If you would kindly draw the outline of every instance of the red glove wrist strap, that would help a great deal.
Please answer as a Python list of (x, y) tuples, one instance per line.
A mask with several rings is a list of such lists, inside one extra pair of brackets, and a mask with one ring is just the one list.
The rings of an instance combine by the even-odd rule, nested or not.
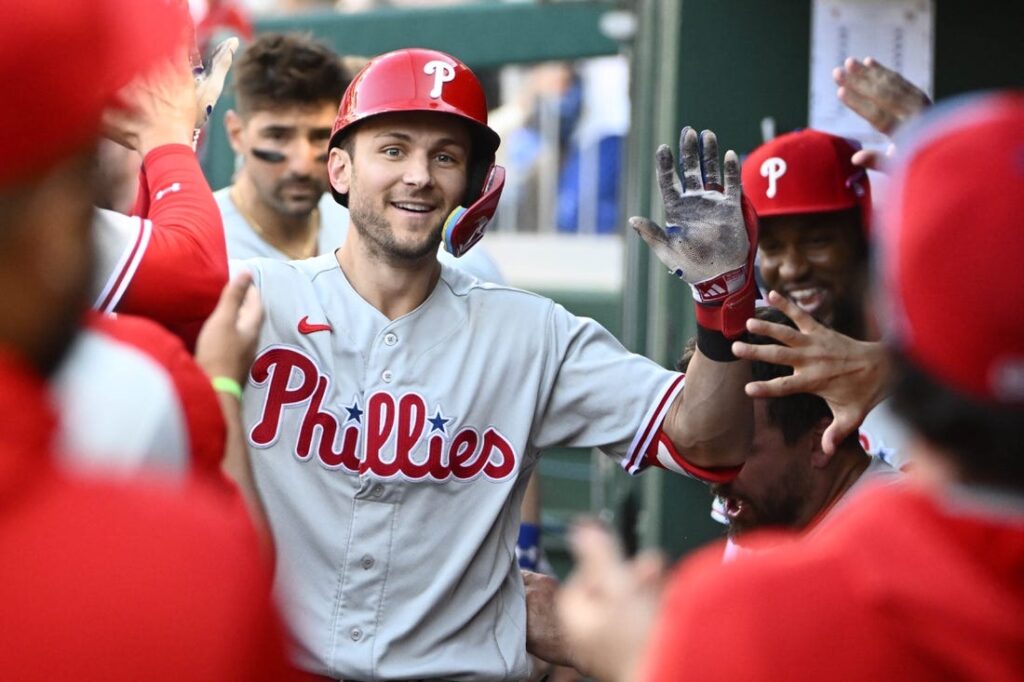
[(745, 322), (754, 314), (754, 304), (757, 298), (757, 291), (754, 261), (757, 249), (757, 241), (758, 227), (756, 214), (746, 198), (742, 196), (741, 203), (745, 226), (750, 246), (747, 264), (747, 279), (743, 287), (729, 296), (720, 305), (695, 304), (696, 319), (698, 324), (708, 329), (719, 331), (727, 338), (736, 339), (746, 332)]

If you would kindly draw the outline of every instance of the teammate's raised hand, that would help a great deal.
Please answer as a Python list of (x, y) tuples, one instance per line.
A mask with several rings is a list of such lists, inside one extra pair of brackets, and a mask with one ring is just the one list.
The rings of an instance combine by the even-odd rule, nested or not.
[(143, 156), (156, 147), (175, 143), (188, 144), (192, 142), (196, 111), (196, 85), (189, 64), (185, 46), (176, 54), (157, 65), (148, 73), (132, 82), (119, 93), (119, 103), (105, 111), (103, 123), (105, 136), (124, 146), (137, 151)]
[(602, 680), (634, 680), (657, 611), (665, 577), (665, 560), (659, 553), (648, 551), (631, 560), (625, 560), (614, 536), (596, 522), (585, 521), (576, 524), (569, 533), (569, 542), (576, 563), (573, 573), (557, 595), (557, 605), (562, 629), (572, 651), (576, 669), (590, 677)]
[(656, 153), (658, 182), (663, 201), (666, 220), (665, 230), (645, 217), (630, 218), (630, 223), (673, 274), (692, 285), (696, 300), (704, 302), (720, 297), (725, 293), (700, 286), (721, 274), (742, 267), (746, 262), (749, 246), (740, 205), (740, 165), (737, 155), (730, 150), (725, 156), (724, 167), (725, 183), (723, 188), (718, 162), (717, 139), (712, 131), (704, 131), (700, 136), (702, 144), (698, 144), (698, 135), (693, 128), (685, 127), (680, 136), (680, 154), (683, 182), (679, 178), (672, 152), (667, 145), (660, 146)]
[(195, 127), (200, 128), (206, 123), (223, 90), (226, 77), (232, 63), (234, 55), (240, 43), (237, 38), (232, 37), (221, 42), (215, 49), (209, 61), (209, 66), (196, 76), (196, 110)]
[[(874, 128), (890, 138), (899, 126), (918, 115), (923, 109), (931, 105), (931, 101), (925, 93), (897, 72), (887, 68), (870, 57), (862, 61), (851, 57), (846, 59), (843, 64), (833, 70), (833, 78), (838, 86), (837, 97), (849, 108), (863, 118)], [(884, 157), (879, 152), (872, 150), (861, 150), (853, 155), (853, 163), (874, 170), (880, 170)], [(886, 155), (891, 157), (892, 151), (891, 146)]]
[(793, 368), (793, 374), (766, 381), (749, 382), (746, 386), (746, 394), (756, 398), (779, 397), (801, 393), (816, 394), (825, 400), (833, 414), (833, 421), (823, 434), (822, 445), (824, 451), (830, 455), (847, 436), (857, 430), (867, 415), (883, 398), (888, 377), (888, 364), (886, 352), (880, 343), (859, 341), (824, 326), (786, 297), (774, 291), (769, 293), (768, 301), (793, 321), (797, 328), (754, 318), (747, 321), (748, 331), (771, 338), (783, 345), (734, 342), (732, 348), (735, 355), (743, 359), (786, 365)]
[[(742, 207), (739, 158), (732, 150), (726, 152), (721, 174), (719, 168), (717, 137), (707, 129), (698, 136), (693, 128), (685, 127), (680, 134), (681, 183), (672, 153), (666, 145), (659, 147), (656, 154), (658, 180), (664, 206), (666, 229), (646, 218), (633, 216), (629, 222), (672, 273), (690, 284), (696, 303), (707, 306), (719, 306), (733, 294), (743, 290), (748, 278), (753, 245)], [(721, 329), (730, 337), (742, 332), (743, 317), (738, 329)]]
[(263, 312), (258, 292), (251, 284), (252, 279), (250, 273), (241, 273), (226, 285), (216, 307), (204, 325), (198, 337), (195, 359), (210, 377), (224, 376), (244, 384), (256, 348)]

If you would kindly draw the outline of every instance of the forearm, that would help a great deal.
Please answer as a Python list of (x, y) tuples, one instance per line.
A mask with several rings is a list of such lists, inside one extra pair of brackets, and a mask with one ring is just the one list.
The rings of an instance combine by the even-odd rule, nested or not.
[(742, 360), (719, 362), (711, 360), (697, 349), (687, 368), (684, 387), (671, 407), (662, 428), (681, 455), (694, 465), (706, 468), (730, 467), (742, 464), (749, 450), (753, 434), (753, 401), (745, 394), (744, 387), (751, 379), (750, 362)]
[(240, 403), (236, 397), (224, 392), (218, 391), (217, 395), (227, 428), (224, 454), (221, 466), (222, 473), (237, 486), (262, 543), (272, 556), (273, 544), (264, 507), (256, 487), (249, 460), (244, 435)]

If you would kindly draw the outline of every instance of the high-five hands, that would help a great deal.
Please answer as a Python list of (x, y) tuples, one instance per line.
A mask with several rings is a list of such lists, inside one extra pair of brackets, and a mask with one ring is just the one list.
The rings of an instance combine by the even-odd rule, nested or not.
[(858, 428), (868, 413), (884, 396), (888, 372), (887, 354), (880, 343), (859, 341), (839, 333), (821, 324), (786, 297), (774, 291), (769, 293), (769, 303), (788, 316), (796, 325), (798, 329), (754, 318), (747, 321), (749, 332), (769, 337), (784, 345), (733, 343), (732, 352), (740, 358), (790, 366), (795, 370), (792, 375), (747, 384), (745, 393), (754, 398), (777, 397), (802, 393), (816, 394), (825, 400), (833, 414), (833, 421), (822, 435), (822, 448), (831, 455), (840, 443)]
[(240, 43), (237, 38), (231, 37), (218, 44), (209, 60), (209, 66), (196, 75), (196, 109), (195, 128), (201, 128), (207, 121), (223, 90), (226, 77), (232, 63), (234, 55)]
[[(891, 138), (898, 127), (921, 112), (925, 108), (931, 105), (931, 101), (926, 94), (898, 73), (884, 66), (870, 57), (862, 61), (851, 57), (846, 59), (843, 65), (833, 70), (833, 78), (838, 86), (837, 96), (846, 106), (866, 120), (876, 130)], [(880, 170), (886, 157), (891, 156), (893, 150), (891, 146), (884, 156), (876, 150), (861, 150), (852, 157), (853, 163), (872, 170)]]
[[(731, 313), (730, 297), (747, 289), (748, 281), (752, 283), (752, 254), (757, 245), (751, 217), (745, 217), (742, 205), (739, 158), (732, 150), (725, 153), (723, 173), (719, 169), (718, 146), (715, 134), (707, 129), (698, 136), (694, 128), (686, 127), (681, 132), (679, 146), (683, 179), (680, 183), (674, 156), (667, 145), (660, 146), (656, 153), (657, 173), (667, 225), (664, 229), (647, 218), (634, 216), (629, 222), (672, 273), (690, 284), (698, 309), (698, 321), (732, 339), (743, 333), (743, 322), (752, 312), (752, 298), (749, 312), (739, 316)], [(701, 307), (725, 307), (705, 320), (701, 319)]]

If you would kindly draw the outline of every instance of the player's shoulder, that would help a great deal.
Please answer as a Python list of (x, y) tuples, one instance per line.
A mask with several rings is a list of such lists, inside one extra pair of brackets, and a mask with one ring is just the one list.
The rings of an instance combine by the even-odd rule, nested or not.
[(178, 337), (168, 331), (164, 327), (149, 319), (133, 315), (120, 314), (115, 317), (96, 313), (88, 314), (85, 321), (86, 329), (98, 334), (103, 338), (141, 351), (167, 364), (170, 358), (176, 358), (182, 354), (187, 354), (184, 344)]
[(474, 298), (480, 297), (490, 302), (501, 301), (529, 308), (548, 309), (554, 305), (552, 300), (540, 294), (502, 283), (486, 281), (467, 271), (455, 265), (442, 260), (441, 265), (442, 270), (439, 284), (445, 286), (455, 297)]
[(286, 261), (268, 257), (260, 257), (230, 260), (229, 264), (232, 276), (241, 271), (246, 270), (253, 274), (255, 284), (260, 287), (265, 287), (268, 281), (278, 282), (283, 284), (289, 282), (313, 281), (324, 273), (338, 270), (338, 262), (333, 252), (307, 259)]
[(229, 185), (213, 192), (214, 199), (217, 204), (222, 210), (226, 207), (230, 207), (234, 211), (234, 206), (230, 199), (230, 195), (231, 185)]

